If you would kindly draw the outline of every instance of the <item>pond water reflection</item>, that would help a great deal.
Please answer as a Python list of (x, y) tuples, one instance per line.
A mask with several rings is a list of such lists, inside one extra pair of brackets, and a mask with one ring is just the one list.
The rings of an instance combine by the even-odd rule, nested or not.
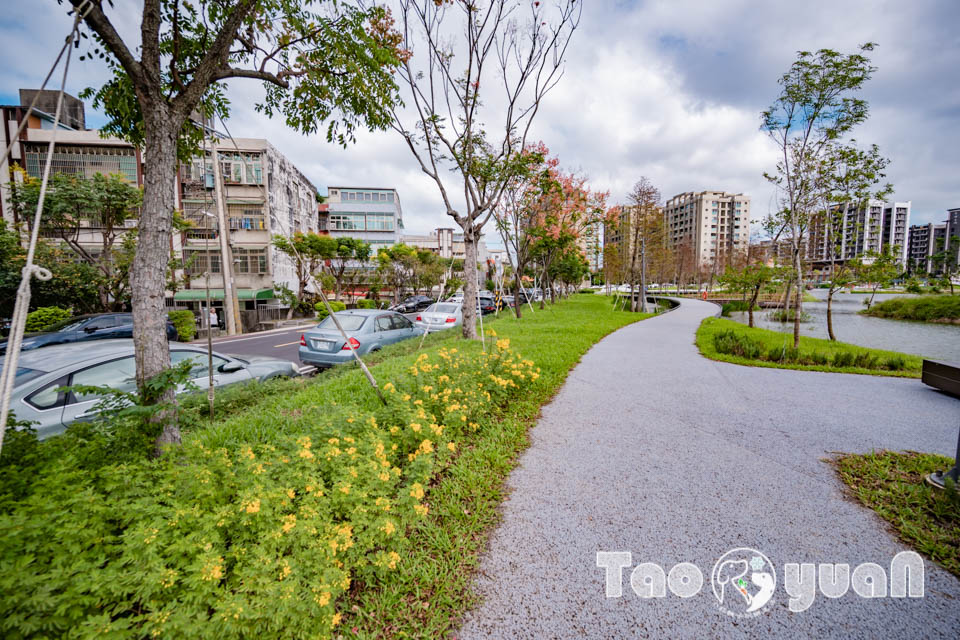
[[(915, 354), (931, 358), (956, 362), (960, 362), (960, 326), (893, 320), (860, 315), (856, 312), (865, 308), (863, 302), (869, 296), (865, 294), (853, 294), (839, 293), (834, 295), (833, 308), (833, 326), (837, 340), (863, 346)], [(811, 316), (810, 322), (801, 323), (801, 335), (827, 339), (826, 316), (826, 289), (816, 289), (810, 292), (822, 301), (803, 303), (804, 311)], [(755, 312), (755, 323), (758, 327), (788, 333), (793, 331), (793, 323), (781, 323), (769, 320), (769, 311)], [(875, 302), (904, 296), (899, 294), (877, 294)], [(747, 324), (747, 313), (732, 313), (730, 318)]]

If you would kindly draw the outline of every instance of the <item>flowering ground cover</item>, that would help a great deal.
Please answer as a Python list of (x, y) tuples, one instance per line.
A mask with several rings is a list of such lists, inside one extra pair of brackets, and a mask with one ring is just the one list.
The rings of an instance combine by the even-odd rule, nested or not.
[(542, 403), (552, 396), (581, 355), (604, 334), (645, 316), (612, 311), (601, 297), (577, 296), (543, 312), (491, 322), (486, 347), (449, 336), (435, 338), (425, 350), (384, 360), (373, 368), (388, 401), (383, 406), (359, 372), (347, 369), (311, 382), (274, 386), (271, 393), (250, 392), (255, 399), (214, 424), (188, 431), (183, 446), (160, 459), (91, 456), (83, 438), (73, 435), (34, 447), (6, 464), (0, 485), (0, 631), (4, 637), (216, 637), (439, 636), (455, 628), (459, 614), (471, 603), (470, 576), (502, 496), (502, 484)]

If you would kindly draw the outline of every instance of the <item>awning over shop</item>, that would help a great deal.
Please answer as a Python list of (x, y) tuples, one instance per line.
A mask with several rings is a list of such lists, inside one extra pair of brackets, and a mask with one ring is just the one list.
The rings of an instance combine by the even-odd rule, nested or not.
[[(272, 288), (266, 288), (264, 289), (238, 289), (238, 300), (268, 300), (276, 297)], [(202, 301), (206, 300), (206, 289), (191, 289), (177, 291), (174, 296), (174, 301)], [(224, 289), (210, 289), (210, 300), (223, 300), (224, 296)]]

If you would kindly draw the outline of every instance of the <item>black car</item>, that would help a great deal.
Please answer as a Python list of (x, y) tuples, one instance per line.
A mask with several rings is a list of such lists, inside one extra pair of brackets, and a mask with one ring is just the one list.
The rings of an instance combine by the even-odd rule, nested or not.
[(401, 313), (410, 313), (423, 310), (436, 302), (436, 300), (427, 296), (421, 295), (414, 295), (390, 307), (389, 310), (395, 311)]
[[(30, 350), (49, 345), (117, 338), (132, 338), (133, 330), (132, 313), (106, 313), (77, 316), (53, 326), (44, 331), (24, 334), (21, 350)], [(177, 340), (177, 331), (172, 322), (167, 319), (166, 332), (168, 340)], [(0, 354), (6, 353), (7, 343), (3, 341), (0, 345)]]
[[(483, 315), (486, 315), (497, 311), (497, 302), (493, 297), (481, 296), (478, 299), (478, 305), (480, 310)], [(503, 307), (502, 300), (499, 305), (502, 310)]]

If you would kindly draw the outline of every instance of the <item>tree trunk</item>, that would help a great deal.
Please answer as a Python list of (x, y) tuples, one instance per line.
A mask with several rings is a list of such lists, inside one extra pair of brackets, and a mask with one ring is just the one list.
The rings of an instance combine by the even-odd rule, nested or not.
[[(136, 375), (138, 390), (145, 401), (175, 403), (175, 388), (167, 389), (160, 397), (150, 398), (145, 394), (145, 383), (170, 366), (169, 350), (166, 338), (165, 288), (166, 284), (165, 271), (168, 263), (173, 214), (176, 204), (175, 194), (176, 180), (176, 142), (182, 123), (180, 118), (172, 117), (162, 100), (158, 98), (154, 111), (144, 113), (145, 139), (145, 154), (149, 161), (144, 164), (144, 193), (141, 215), (138, 225), (138, 240), (134, 260), (130, 270), (131, 302), (134, 326), (133, 338), (136, 355)], [(163, 423), (163, 429), (156, 441), (156, 450), (159, 455), (164, 446), (182, 442), (175, 412), (163, 412), (152, 419)]]
[(522, 308), (521, 299), (521, 284), (519, 276), (514, 278), (514, 310), (517, 318), (519, 319), (522, 317), (521, 306)]
[(753, 329), (754, 325), (754, 308), (756, 304), (759, 294), (759, 287), (755, 288), (755, 289), (753, 294), (748, 305), (748, 316), (749, 322), (748, 326)]
[(800, 329), (800, 318), (802, 310), (803, 281), (802, 268), (798, 251), (795, 255), (796, 279), (796, 297), (794, 305), (795, 314), (793, 335), (794, 339), (794, 349), (799, 349)]
[(472, 228), (464, 228), (464, 249), (465, 253), (464, 268), (464, 295), (462, 311), (463, 319), (462, 336), (467, 339), (477, 339), (476, 323), (477, 319), (477, 247)]
[(832, 322), (832, 301), (834, 293), (832, 285), (828, 291), (826, 312), (828, 335), (829, 339), (836, 342)]

